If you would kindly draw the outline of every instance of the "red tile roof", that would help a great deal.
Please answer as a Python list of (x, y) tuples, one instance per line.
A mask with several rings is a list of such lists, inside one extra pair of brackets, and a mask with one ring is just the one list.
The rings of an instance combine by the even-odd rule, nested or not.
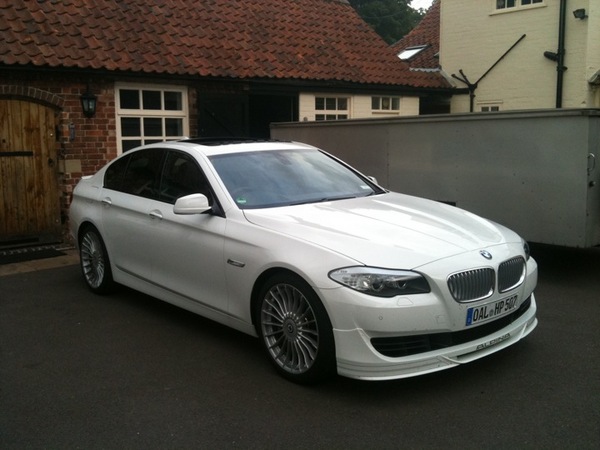
[(346, 0), (13, 0), (0, 4), (0, 65), (92, 69), (154, 74), (251, 79), (287, 79), (375, 84), (415, 87), (448, 87), (444, 79), (437, 74), (413, 72), (395, 56), (393, 51), (355, 12)]
[(437, 55), (439, 51), (440, 31), (440, 18), (441, 0), (434, 0), (427, 13), (418, 25), (408, 34), (392, 46), (396, 54), (408, 48), (423, 45), (428, 45), (425, 49), (406, 62), (413, 69), (418, 69), (435, 70), (440, 68)]

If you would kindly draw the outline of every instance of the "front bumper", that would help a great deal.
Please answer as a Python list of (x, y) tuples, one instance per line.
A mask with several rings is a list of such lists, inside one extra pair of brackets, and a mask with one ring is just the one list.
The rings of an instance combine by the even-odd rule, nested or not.
[(446, 369), (470, 362), (494, 353), (516, 343), (525, 337), (536, 327), (538, 322), (536, 316), (537, 306), (532, 292), (529, 308), (513, 322), (490, 334), (468, 342), (433, 351), (407, 356), (394, 358), (385, 356), (377, 351), (371, 343), (371, 337), (362, 329), (342, 330), (334, 329), (336, 348), (338, 374), (347, 377), (366, 380), (381, 380), (402, 378), (420, 375)]

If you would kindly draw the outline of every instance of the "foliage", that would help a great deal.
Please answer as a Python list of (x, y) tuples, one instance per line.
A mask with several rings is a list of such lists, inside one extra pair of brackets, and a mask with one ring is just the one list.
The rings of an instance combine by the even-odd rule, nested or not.
[(349, 0), (349, 2), (363, 19), (388, 43), (391, 44), (397, 41), (407, 34), (419, 23), (426, 11), (421, 9), (417, 11), (410, 7), (411, 0)]

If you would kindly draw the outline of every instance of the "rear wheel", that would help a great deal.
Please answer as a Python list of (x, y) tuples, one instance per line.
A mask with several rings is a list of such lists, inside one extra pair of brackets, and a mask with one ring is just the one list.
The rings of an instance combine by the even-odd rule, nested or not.
[(264, 349), (277, 370), (286, 378), (299, 383), (312, 383), (324, 380), (334, 375), (336, 371), (335, 350), (332, 327), (325, 309), (313, 289), (300, 277), (286, 273), (272, 276), (262, 288), (257, 306), (257, 329)]
[(98, 231), (94, 227), (90, 226), (84, 229), (80, 235), (79, 244), (80, 263), (84, 279), (90, 290), (101, 295), (107, 293), (113, 288), (114, 284), (108, 254), (103, 241)]

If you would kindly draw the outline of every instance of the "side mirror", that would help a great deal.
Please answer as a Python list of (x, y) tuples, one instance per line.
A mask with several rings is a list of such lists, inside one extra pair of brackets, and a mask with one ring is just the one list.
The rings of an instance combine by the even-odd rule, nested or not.
[(191, 194), (177, 199), (173, 208), (174, 213), (180, 215), (185, 215), (202, 214), (212, 209), (210, 205), (207, 197), (203, 194)]

